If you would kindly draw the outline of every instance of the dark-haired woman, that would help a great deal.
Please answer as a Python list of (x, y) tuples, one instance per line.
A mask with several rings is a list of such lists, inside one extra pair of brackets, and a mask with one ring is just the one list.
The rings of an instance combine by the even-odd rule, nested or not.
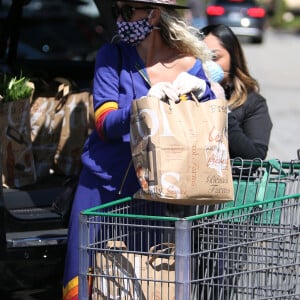
[(201, 29), (201, 31), (204, 41), (214, 54), (214, 61), (218, 63), (222, 68), (224, 72), (224, 78), (221, 84), (224, 88), (230, 111), (228, 118), (229, 144), (231, 158), (238, 157), (245, 159), (253, 159), (255, 158), (266, 159), (272, 126), (272, 122), (269, 113), (267, 103), (265, 98), (259, 94), (259, 87), (258, 83), (251, 75), (248, 69), (244, 53), (237, 37), (229, 27), (220, 23), (219, 25), (210, 25)]

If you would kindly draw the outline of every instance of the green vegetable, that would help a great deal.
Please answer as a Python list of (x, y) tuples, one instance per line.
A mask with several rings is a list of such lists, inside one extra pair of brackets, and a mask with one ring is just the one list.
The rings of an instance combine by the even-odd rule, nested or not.
[(33, 88), (28, 85), (29, 79), (24, 76), (19, 78), (19, 79), (16, 77), (10, 78), (6, 75), (3, 75), (0, 81), (0, 95), (4, 98), (0, 99), (1, 102), (8, 102), (21, 100), (30, 97)]

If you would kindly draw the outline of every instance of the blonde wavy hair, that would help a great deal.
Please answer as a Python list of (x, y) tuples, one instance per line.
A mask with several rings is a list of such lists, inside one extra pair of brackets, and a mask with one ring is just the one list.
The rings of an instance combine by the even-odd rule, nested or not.
[(163, 39), (173, 48), (177, 49), (181, 53), (186, 55), (190, 55), (198, 58), (204, 63), (207, 61), (212, 59), (212, 52), (200, 38), (200, 34), (198, 29), (187, 25), (183, 18), (176, 10), (163, 7), (157, 7), (161, 13), (161, 18), (159, 26)]

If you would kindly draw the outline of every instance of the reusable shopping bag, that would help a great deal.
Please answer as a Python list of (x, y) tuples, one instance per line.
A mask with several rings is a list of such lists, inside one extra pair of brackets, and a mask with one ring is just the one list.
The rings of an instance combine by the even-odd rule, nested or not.
[(124, 242), (120, 241), (109, 241), (107, 245), (107, 252), (96, 252), (96, 267), (93, 287), (92, 300), (116, 299), (123, 300), (132, 300), (136, 299), (145, 300), (175, 300), (175, 245), (172, 243), (164, 243), (151, 247), (147, 253), (128, 251)]
[(133, 197), (137, 198), (178, 204), (191, 205), (204, 204), (208, 205), (226, 202), (234, 200), (232, 174), (228, 146), (227, 123), (227, 101), (222, 99), (216, 99), (205, 102), (199, 102), (195, 100), (187, 100), (176, 103), (171, 101), (167, 102), (152, 97), (143, 97), (132, 102), (132, 113), (130, 126), (132, 159), (141, 188)]

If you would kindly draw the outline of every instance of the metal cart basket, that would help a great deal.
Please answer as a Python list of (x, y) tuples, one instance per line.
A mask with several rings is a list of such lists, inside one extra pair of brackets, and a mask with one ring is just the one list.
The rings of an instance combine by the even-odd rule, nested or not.
[(300, 208), (299, 201), (300, 181), (300, 162), (283, 163), (278, 161), (271, 162), (236, 160), (231, 163), (234, 178), (235, 200), (221, 205), (189, 207), (179, 206), (185, 216), (166, 216), (167, 204), (131, 198), (125, 198), (83, 211), (80, 217), (80, 257), (79, 294), (81, 299), (164, 300), (215, 299), (300, 299)]

